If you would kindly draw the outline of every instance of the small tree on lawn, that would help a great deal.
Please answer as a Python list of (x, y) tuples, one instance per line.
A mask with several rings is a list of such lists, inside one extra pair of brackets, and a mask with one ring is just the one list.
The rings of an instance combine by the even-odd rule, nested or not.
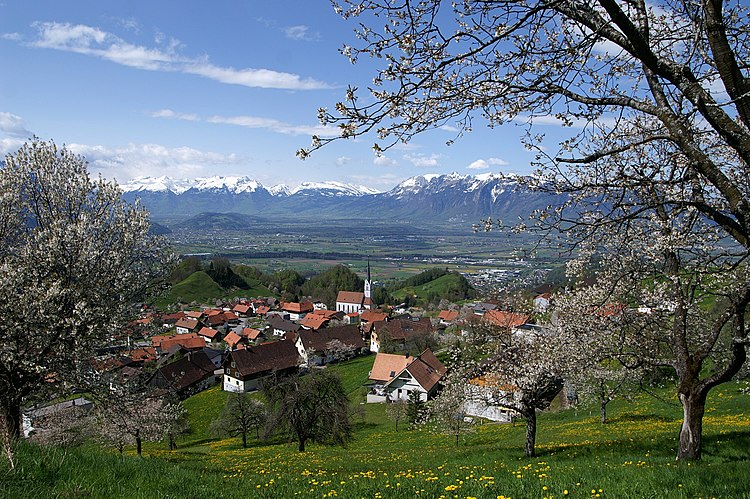
[(407, 418), (408, 410), (408, 405), (406, 401), (402, 399), (391, 400), (390, 398), (386, 398), (386, 407), (385, 411), (388, 418), (394, 421), (395, 425), (395, 431), (398, 432), (399, 422)]
[[(530, 457), (535, 456), (535, 447), (537, 427), (537, 411), (547, 409), (555, 397), (563, 387), (563, 377), (567, 359), (556, 336), (548, 331), (525, 331), (521, 333), (512, 333), (487, 325), (477, 327), (470, 336), (475, 342), (478, 337), (482, 336), (486, 339), (471, 350), (471, 356), (468, 360), (457, 359), (454, 369), (462, 373), (467, 380), (482, 379), (482, 389), (471, 390), (472, 400), (487, 406), (498, 407), (519, 413), (526, 421), (525, 456)], [(476, 356), (482, 357), (482, 361), (477, 363)]]
[(471, 391), (466, 379), (457, 372), (452, 372), (446, 378), (442, 389), (436, 398), (427, 403), (425, 419), (434, 425), (436, 429), (442, 433), (454, 436), (456, 448), (458, 447), (460, 436), (473, 431), (475, 427), (473, 419), (466, 415), (466, 405), (471, 399)]
[(65, 448), (77, 446), (82, 444), (93, 435), (94, 422), (89, 409), (81, 406), (67, 406), (63, 408), (55, 407), (41, 417), (34, 418), (34, 431), (30, 436), (30, 441), (44, 445), (53, 445)]
[(96, 410), (96, 419), (101, 439), (107, 444), (112, 445), (122, 454), (125, 445), (135, 445), (137, 454), (142, 455), (142, 442), (147, 441), (160, 441), (178, 421), (184, 418), (185, 410), (180, 402), (170, 402), (158, 394), (145, 390), (136, 383), (123, 384), (115, 387), (100, 403)]
[(241, 391), (241, 393), (229, 393), (219, 417), (212, 424), (212, 429), (215, 434), (222, 435), (227, 435), (231, 437), (241, 436), (243, 449), (247, 447), (247, 434), (254, 430), (257, 438), (260, 438), (260, 428), (265, 425), (268, 418), (266, 408), (262, 402), (252, 398), (250, 394)]
[(337, 339), (334, 339), (326, 344), (324, 355), (328, 358), (335, 362), (346, 360), (354, 356), (355, 352), (355, 348), (353, 346), (345, 344), (341, 341)]
[(285, 431), (298, 442), (298, 450), (304, 453), (306, 442), (311, 441), (326, 444), (344, 445), (350, 440), (352, 431), (350, 416), (349, 400), (339, 377), (330, 371), (323, 370), (300, 376), (294, 376), (281, 380), (264, 384), (262, 389), (272, 409), (265, 432), (266, 437), (276, 430)]
[(406, 412), (407, 419), (412, 427), (422, 422), (424, 414), (425, 402), (421, 398), (421, 393), (416, 390), (408, 391), (407, 408), (407, 414)]

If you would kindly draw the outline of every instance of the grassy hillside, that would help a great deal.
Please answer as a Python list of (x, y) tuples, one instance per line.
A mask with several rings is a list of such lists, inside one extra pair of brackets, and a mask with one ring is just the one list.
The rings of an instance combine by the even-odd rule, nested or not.
[(461, 276), (454, 273), (449, 273), (431, 281), (417, 286), (407, 286), (399, 289), (392, 292), (392, 296), (398, 300), (403, 300), (408, 296), (416, 296), (420, 300), (427, 300), (434, 296), (446, 296), (450, 295), (451, 290), (460, 287)]
[(347, 448), (311, 445), (306, 453), (297, 453), (294, 443), (268, 443), (251, 439), (248, 449), (242, 449), (239, 438), (213, 439), (204, 430), (223, 401), (224, 394), (216, 388), (195, 396), (186, 402), (195, 431), (181, 440), (177, 451), (168, 451), (165, 443), (147, 445), (144, 459), (135, 458), (131, 449), (125, 457), (91, 447), (65, 452), (22, 445), (19, 450), (19, 465), (14, 472), (0, 470), (0, 497), (322, 497), (474, 498), (586, 497), (638, 498), (645, 497), (750, 497), (750, 484), (745, 477), (750, 461), (750, 395), (742, 392), (746, 384), (728, 384), (710, 394), (704, 426), (705, 459), (698, 463), (675, 463), (674, 454), (681, 413), (669, 387), (660, 391), (666, 401), (639, 394), (629, 401), (612, 403), (610, 424), (599, 425), (596, 408), (583, 407), (540, 416), (536, 458), (523, 458), (524, 425), (482, 424), (454, 445), (453, 438), (427, 429), (394, 431), (394, 424), (386, 418), (384, 404), (361, 404), (365, 391), (358, 387), (372, 366), (372, 356), (330, 367), (340, 373), (358, 411), (354, 439)]
[(239, 289), (226, 290), (218, 284), (204, 271), (198, 271), (193, 273), (183, 280), (174, 285), (166, 294), (160, 297), (157, 301), (157, 306), (164, 306), (179, 302), (189, 303), (194, 301), (199, 302), (205, 302), (212, 301), (218, 298), (240, 296), (252, 297), (261, 296), (272, 296), (273, 294), (266, 287), (255, 281), (247, 280), (251, 288), (243, 290)]

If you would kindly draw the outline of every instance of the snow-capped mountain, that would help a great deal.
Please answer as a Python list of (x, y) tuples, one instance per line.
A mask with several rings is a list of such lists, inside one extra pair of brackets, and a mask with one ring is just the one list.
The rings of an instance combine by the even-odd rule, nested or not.
[(304, 182), (297, 187), (290, 190), (290, 195), (301, 194), (314, 193), (326, 196), (334, 196), (338, 197), (347, 196), (361, 196), (371, 194), (376, 194), (380, 192), (365, 186), (348, 184), (334, 181), (327, 182)]
[(365, 219), (392, 217), (403, 220), (434, 219), (472, 220), (488, 216), (513, 219), (562, 200), (548, 194), (529, 191), (517, 177), (499, 174), (465, 175), (451, 173), (422, 175), (407, 179), (388, 192), (378, 192), (367, 187), (337, 182), (305, 182), (293, 188), (281, 184), (266, 189), (260, 182), (247, 177), (208, 177), (191, 180), (177, 180), (164, 177), (153, 178), (139, 177), (123, 185), (124, 197), (129, 200), (139, 198), (155, 217), (181, 217), (207, 212), (216, 212), (285, 217), (352, 218)]

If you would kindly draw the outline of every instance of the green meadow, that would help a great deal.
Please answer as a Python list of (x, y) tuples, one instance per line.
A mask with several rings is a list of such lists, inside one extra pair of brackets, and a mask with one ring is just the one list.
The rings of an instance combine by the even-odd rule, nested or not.
[(340, 372), (355, 411), (355, 434), (347, 448), (311, 445), (306, 453), (298, 453), (295, 444), (279, 438), (266, 442), (250, 438), (248, 449), (243, 449), (239, 438), (219, 439), (208, 433), (208, 424), (218, 413), (225, 396), (216, 386), (185, 401), (194, 432), (182, 438), (176, 451), (168, 451), (165, 443), (148, 444), (141, 459), (130, 449), (124, 456), (92, 446), (67, 451), (21, 444), (18, 450), (19, 463), (15, 471), (0, 471), (0, 497), (285, 497), (446, 498), (561, 498), (565, 497), (658, 498), (727, 498), (750, 497), (750, 399), (745, 382), (727, 384), (711, 392), (704, 424), (704, 459), (695, 463), (677, 463), (674, 459), (681, 412), (669, 386), (657, 390), (658, 398), (641, 393), (611, 404), (609, 424), (599, 424), (597, 408), (585, 406), (543, 414), (539, 418), (536, 458), (523, 457), (524, 424), (477, 424), (470, 433), (462, 435), (457, 447), (453, 437), (428, 428), (394, 430), (394, 424), (386, 417), (383, 405), (364, 404), (364, 387), (373, 359), (372, 355), (329, 368)]

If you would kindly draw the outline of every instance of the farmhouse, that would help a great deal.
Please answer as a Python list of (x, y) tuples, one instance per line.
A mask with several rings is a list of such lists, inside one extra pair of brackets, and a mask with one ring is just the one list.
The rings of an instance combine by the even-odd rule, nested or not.
[(287, 340), (261, 344), (257, 346), (231, 352), (224, 364), (224, 378), (223, 387), (225, 391), (238, 392), (244, 392), (256, 390), (260, 381), (264, 378), (274, 374), (290, 374), (296, 372), (301, 361), (299, 352), (293, 341)]
[(173, 390), (184, 397), (205, 388), (215, 380), (214, 375), (215, 365), (206, 353), (202, 351), (189, 352), (183, 357), (156, 370), (147, 383), (151, 387)]
[(352, 357), (366, 349), (366, 345), (356, 324), (323, 329), (319, 331), (303, 331), (298, 334), (296, 343), (303, 365), (322, 365), (327, 363)]
[(379, 321), (372, 323), (370, 342), (370, 350), (378, 353), (386, 343), (389, 349), (403, 351), (407, 349), (408, 344), (418, 342), (435, 333), (430, 320), (428, 317), (415, 317), (407, 315), (386, 321)]

